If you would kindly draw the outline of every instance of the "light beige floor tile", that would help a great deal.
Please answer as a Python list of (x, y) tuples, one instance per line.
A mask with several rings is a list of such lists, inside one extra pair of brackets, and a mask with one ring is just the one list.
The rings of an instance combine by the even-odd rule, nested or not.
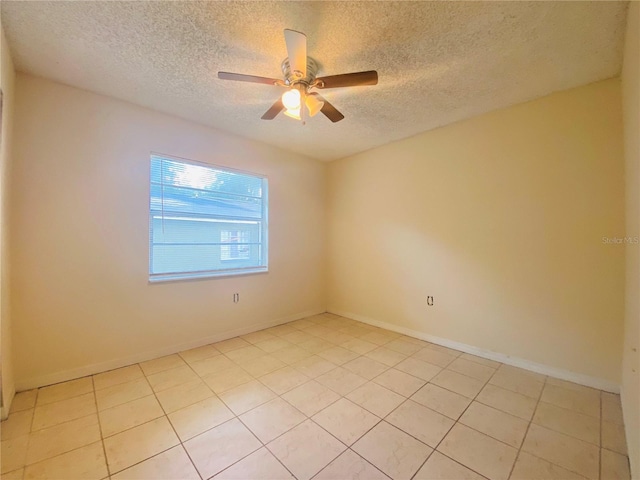
[(521, 451), (515, 464), (510, 480), (584, 480), (584, 477), (523, 451)]
[(356, 388), (368, 381), (364, 378), (341, 367), (337, 367), (337, 368), (317, 377), (316, 381), (331, 389), (341, 395), (346, 395)]
[(25, 465), (25, 458), (27, 454), (27, 450), (30, 437), (29, 435), (22, 435), (24, 436), (17, 437), (7, 440), (1, 442), (0, 455), (1, 462), (0, 462), (2, 474), (21, 468)]
[(225, 371), (238, 366), (224, 355), (219, 355), (217, 356), (211, 357), (195, 361), (189, 363), (191, 367), (199, 376), (203, 377), (209, 375), (219, 374)]
[(459, 357), (462, 358), (479, 363), (483, 365), (491, 367), (495, 369), (499, 368), (502, 364), (499, 362), (470, 354), (464, 353)]
[(136, 364), (94, 375), (93, 378), (95, 389), (98, 390), (114, 386), (120, 384), (133, 381), (145, 377), (139, 365)]
[(305, 330), (305, 332), (311, 334), (315, 336), (320, 336), (325, 335), (330, 333), (335, 330), (324, 325), (322, 324), (317, 324), (317, 325), (310, 327)]
[(349, 393), (346, 398), (366, 409), (381, 418), (387, 415), (402, 403), (406, 398), (378, 384), (369, 382)]
[(381, 420), (366, 410), (344, 398), (341, 399), (329, 406), (312, 417), (314, 421), (334, 436), (347, 445), (352, 444)]
[(333, 403), (341, 397), (338, 394), (321, 384), (312, 380), (283, 394), (282, 398), (308, 416), (312, 416), (329, 405)]
[(201, 480), (197, 472), (182, 446), (178, 445), (170, 449), (122, 471), (111, 477), (111, 480)]
[(454, 361), (457, 357), (446, 352), (439, 351), (428, 347), (424, 348), (412, 355), (413, 358), (421, 360), (431, 364), (436, 365), (442, 368), (446, 367)]
[(298, 346), (308, 351), (313, 354), (317, 354), (322, 351), (326, 350), (335, 346), (336, 345), (332, 343), (320, 338), (314, 338), (314, 339), (303, 342)]
[(348, 341), (355, 339), (356, 337), (344, 332), (336, 330), (332, 330), (331, 332), (318, 336), (320, 338), (336, 345), (340, 345)]
[(592, 395), (601, 395), (601, 391), (589, 387), (564, 380), (552, 377), (547, 377), (546, 383), (550, 385), (558, 386), (563, 388), (581, 392), (586, 393)]
[[(435, 450), (415, 476), (413, 480), (484, 480), (484, 477), (478, 474), (449, 458)], [(536, 480), (541, 480), (541, 478)]]
[(289, 325), (295, 328), (302, 330), (304, 330), (316, 324), (309, 320), (309, 318), (306, 318), (304, 319), (299, 320), (292, 322), (290, 322)]
[(96, 413), (88, 416), (35, 432), (30, 435), (26, 463), (31, 464), (64, 453), (100, 440), (100, 431), (98, 417)]
[(425, 342), (427, 344), (423, 347), (436, 351), (443, 353), (447, 353), (455, 357), (461, 356), (462, 354), (463, 353), (457, 350), (433, 343)]
[(184, 445), (190, 457), (193, 461), (202, 478), (209, 478), (245, 457), (262, 446), (258, 439), (236, 418), (229, 421), (187, 441)]
[(35, 407), (38, 393), (38, 389), (32, 389), (34, 390), (25, 391), (16, 393), (11, 404), (10, 413), (12, 413), (25, 410), (30, 409)]
[(459, 420), (459, 422), (478, 431), (516, 448), (519, 448), (523, 440), (527, 430), (528, 422), (519, 418), (474, 401), (467, 409)]
[(203, 346), (180, 352), (179, 354), (185, 362), (190, 363), (212, 357), (217, 356), (221, 354), (213, 345), (205, 345)]
[(602, 447), (616, 452), (622, 454), (627, 455), (627, 449), (624, 426), (610, 422), (602, 421)]
[(257, 347), (252, 345), (247, 346), (232, 350), (224, 354), (226, 357), (237, 363), (244, 361), (252, 360), (265, 355), (264, 351)]
[(505, 412), (523, 419), (529, 421), (533, 416), (537, 403), (536, 399), (495, 386), (496, 385), (487, 384), (475, 399), (484, 404)]
[(234, 415), (225, 405), (221, 400), (213, 396), (171, 413), (168, 416), (172, 424), (182, 441), (196, 436), (231, 419)]
[(223, 369), (222, 371), (211, 373), (202, 377), (202, 380), (217, 394), (221, 394), (221, 393), (254, 380), (253, 376), (240, 367), (233, 365), (232, 367)]
[(383, 333), (386, 331), (382, 330), (380, 331), (376, 331), (370, 332), (360, 337), (360, 339), (380, 346), (390, 342), (395, 338), (390, 336)]
[(259, 378), (259, 381), (264, 384), (278, 395), (281, 395), (296, 387), (301, 385), (309, 381), (308, 377), (295, 369), (287, 366), (287, 367), (272, 372)]
[(342, 365), (346, 363), (359, 357), (359, 354), (355, 353), (350, 350), (343, 348), (339, 346), (334, 347), (320, 352), (317, 355), (337, 365)]
[(98, 410), (102, 410), (116, 406), (146, 396), (154, 394), (146, 378), (143, 377), (136, 380), (124, 383), (121, 383), (98, 390), (95, 392)]
[(88, 480), (99, 480), (108, 476), (107, 467), (102, 442), (97, 442), (80, 448), (46, 460), (25, 467), (24, 480), (41, 479)]
[(432, 447), (435, 448), (448, 432), (455, 422), (447, 417), (421, 405), (411, 400), (407, 400), (384, 419), (384, 420)]
[(296, 330), (280, 337), (285, 340), (290, 342), (295, 345), (302, 343), (311, 339), (315, 338), (314, 336), (304, 332), (300, 330)]
[(307, 417), (288, 403), (280, 398), (274, 398), (274, 399), (243, 414), (239, 418), (263, 443), (267, 443), (299, 424), (306, 420)]
[(34, 431), (50, 427), (65, 422), (89, 415), (96, 412), (96, 408), (94, 392), (85, 394), (57, 402), (45, 404), (35, 408), (32, 426), (32, 430)]
[(304, 359), (309, 357), (313, 355), (308, 351), (295, 345), (291, 345), (291, 346), (280, 349), (272, 353), (271, 356), (288, 365), (292, 364), (303, 359)]
[(490, 379), (496, 371), (495, 368), (479, 364), (464, 358), (458, 357), (452, 363), (447, 366), (447, 369), (476, 379), (484, 383)]
[(605, 392), (602, 392), (601, 400), (602, 414), (602, 420), (605, 421), (618, 424), (623, 426), (623, 417), (620, 396), (618, 395)]
[(497, 370), (503, 374), (506, 374), (518, 376), (525, 376), (540, 382), (545, 383), (547, 376), (532, 371), (517, 367), (505, 364), (501, 364)]
[(363, 355), (372, 350), (378, 347), (376, 344), (369, 342), (356, 338), (348, 341), (341, 344), (342, 347), (350, 350), (361, 355)]
[(239, 337), (236, 337), (216, 343), (212, 344), (216, 349), (222, 353), (227, 353), (237, 349), (245, 347), (251, 345), (250, 343), (246, 341)]
[(99, 412), (100, 421), (103, 438), (105, 438), (136, 426), (141, 425), (164, 415), (162, 408), (154, 395), (149, 395)]
[(397, 338), (385, 344), (386, 348), (406, 355), (411, 355), (422, 349), (422, 345), (406, 341), (402, 338)]
[(267, 447), (287, 468), (299, 480), (308, 480), (333, 460), (347, 447), (309, 419), (293, 429), (269, 443)]
[(146, 376), (152, 375), (164, 371), (181, 367), (186, 365), (183, 359), (177, 354), (174, 354), (166, 356), (139, 363), (140, 366)]
[(517, 450), (484, 434), (457, 423), (447, 435), (439, 446), (438, 451), (492, 480), (507, 480), (517, 455)]
[(104, 439), (104, 447), (106, 452), (109, 469), (111, 474), (116, 473), (166, 450), (178, 444), (179, 440), (166, 417), (162, 417), (145, 424), (141, 425)]
[(46, 387), (40, 388), (37, 397), (37, 406), (39, 406), (60, 401), (93, 392), (93, 384), (91, 376), (78, 379)]
[(298, 330), (287, 324), (282, 324), (284, 325), (280, 325), (266, 329), (264, 330), (267, 332), (277, 336), (280, 337), (284, 336), (288, 334), (293, 333)]
[(1, 440), (3, 441), (7, 440), (28, 434), (30, 432), (34, 411), (34, 409), (30, 409), (11, 413), (8, 418), (0, 424)]
[(156, 395), (163, 409), (166, 413), (170, 413), (208, 398), (214, 395), (210, 388), (201, 380), (198, 379), (157, 393)]
[(381, 385), (403, 396), (408, 397), (412, 395), (423, 386), (426, 382), (423, 380), (393, 368), (388, 370), (372, 380), (372, 381)]
[(365, 354), (366, 357), (371, 358), (390, 367), (392, 367), (396, 365), (407, 358), (407, 356), (401, 353), (388, 349), (383, 346), (381, 346)]
[(599, 447), (531, 423), (522, 448), (522, 450), (588, 478), (596, 480), (599, 475)]
[(278, 338), (274, 335), (269, 333), (263, 330), (258, 331), (247, 334), (239, 337), (251, 344), (256, 344), (260, 342), (276, 338)]
[(473, 398), (480, 392), (485, 383), (475, 379), (449, 370), (443, 370), (430, 381), (432, 383), (441, 387), (469, 398)]
[(267, 449), (263, 447), (213, 477), (216, 480), (291, 480), (295, 480), (293, 476), (286, 469)]
[(630, 473), (629, 462), (627, 456), (601, 448), (601, 480), (630, 480), (631, 476)]
[(304, 374), (310, 378), (315, 378), (336, 368), (338, 366), (329, 361), (316, 355), (315, 355), (294, 363), (291, 366)]
[(5, 473), (1, 475), (2, 480), (23, 480), (24, 470), (24, 468), (19, 468), (21, 469), (14, 470), (10, 472)]
[(410, 399), (455, 420), (457, 420), (471, 402), (471, 399), (429, 383), (416, 392)]
[(546, 384), (544, 388), (541, 399), (541, 401), (553, 404), (560, 407), (576, 411), (596, 418), (600, 418), (600, 392), (588, 390), (584, 391), (565, 388), (550, 384)]
[(386, 365), (370, 358), (362, 356), (344, 364), (342, 367), (366, 379), (370, 380), (376, 377), (388, 369), (389, 367)]
[(291, 343), (281, 338), (273, 336), (273, 338), (263, 340), (255, 344), (260, 349), (267, 353), (272, 353), (284, 348), (288, 347), (293, 345)]
[(440, 367), (412, 357), (410, 357), (397, 364), (394, 368), (426, 381), (429, 381), (442, 371)]
[(539, 402), (537, 409), (532, 421), (537, 424), (558, 432), (598, 445), (600, 444), (600, 420), (596, 418), (550, 404), (543, 402)]
[(314, 477), (314, 480), (388, 480), (389, 478), (374, 466), (352, 451), (348, 449), (322, 470), (319, 474)]
[(393, 479), (406, 480), (410, 479), (417, 471), (432, 451), (432, 449), (383, 420), (353, 445), (352, 449)]
[(271, 355), (265, 355), (261, 357), (247, 361), (239, 362), (237, 363), (252, 376), (257, 378), (266, 374), (284, 367), (286, 363), (279, 359), (274, 357), (275, 353)]
[(428, 342), (424, 340), (410, 336), (404, 335), (400, 335), (398, 338), (403, 341), (417, 345), (419, 345), (422, 349), (426, 346), (433, 345)]
[(245, 412), (274, 398), (276, 395), (264, 385), (259, 382), (254, 380), (254, 381), (244, 384), (227, 391), (220, 394), (220, 397), (224, 402), (236, 415), (240, 415)]
[(489, 381), (490, 384), (530, 397), (537, 400), (544, 386), (544, 382), (532, 376), (513, 372), (508, 370), (503, 370), (502, 366)]
[(198, 377), (189, 366), (186, 365), (152, 374), (147, 376), (148, 381), (155, 392), (159, 392), (197, 379)]

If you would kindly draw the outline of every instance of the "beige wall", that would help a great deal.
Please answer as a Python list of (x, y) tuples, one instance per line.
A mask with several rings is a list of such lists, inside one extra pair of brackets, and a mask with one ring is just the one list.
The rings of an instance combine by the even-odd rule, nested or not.
[(11, 322), (9, 305), (9, 283), (8, 238), (8, 194), (9, 176), (12, 154), (13, 123), (14, 111), (14, 93), (15, 73), (8, 45), (5, 38), (4, 31), (0, 25), (0, 87), (3, 93), (3, 111), (0, 153), (0, 327), (0, 354), (2, 382), (1, 388), (2, 392), (2, 418), (6, 416), (15, 392), (13, 376)]
[[(262, 325), (324, 311), (324, 240), (318, 225), (324, 224), (325, 164), (133, 105), (20, 73), (17, 78), (17, 102), (13, 181), (11, 248), (14, 327), (15, 371), (18, 389), (65, 379), (227, 337)], [(153, 151), (268, 175), (270, 204), (269, 274), (148, 285), (148, 238), (149, 153)], [(241, 294), (239, 305), (232, 302), (234, 291)]]
[[(626, 236), (640, 238), (640, 3), (631, 1), (628, 12), (622, 80), (625, 162), (626, 197)], [(640, 366), (638, 349), (640, 349), (640, 246), (633, 244), (626, 244), (626, 279), (624, 347), (622, 385), (622, 397), (629, 455), (634, 480), (640, 478)]]
[[(624, 278), (624, 246), (603, 244), (602, 237), (624, 236), (624, 197), (620, 81), (613, 79), (555, 94), (535, 101), (490, 113), (331, 163), (328, 180), (328, 311), (381, 322), (584, 375), (612, 386), (620, 385)], [(434, 295), (435, 306), (427, 307), (426, 296)], [(420, 106), (428, 114), (428, 101)]]

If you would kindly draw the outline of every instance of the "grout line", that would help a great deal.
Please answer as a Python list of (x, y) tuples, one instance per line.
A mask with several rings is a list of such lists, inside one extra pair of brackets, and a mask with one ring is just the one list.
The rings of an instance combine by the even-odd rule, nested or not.
[(107, 471), (107, 478), (109, 478), (111, 474), (110, 468), (107, 455), (106, 448), (104, 443), (104, 439), (99, 411), (97, 403), (97, 397), (95, 389), (95, 384), (93, 376), (91, 378), (92, 382), (94, 398), (94, 403), (96, 410), (96, 416), (98, 421), (98, 425), (100, 436), (100, 443), (101, 443), (104, 456), (104, 460)]

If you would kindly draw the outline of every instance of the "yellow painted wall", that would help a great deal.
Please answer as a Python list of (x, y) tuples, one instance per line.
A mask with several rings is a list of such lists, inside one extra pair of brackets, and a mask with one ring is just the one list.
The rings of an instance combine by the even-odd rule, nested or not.
[[(324, 311), (324, 237), (317, 227), (325, 222), (325, 164), (133, 105), (24, 74), (17, 75), (15, 166), (12, 176), (12, 212), (11, 249), (14, 326), (15, 371), (18, 388), (49, 383), (192, 346), (263, 325)], [(264, 174), (269, 177), (269, 274), (154, 284), (148, 284), (149, 155), (151, 151)], [(241, 299), (237, 305), (231, 300), (237, 291)]]
[(13, 371), (11, 321), (9, 290), (8, 223), (9, 206), (8, 197), (9, 177), (12, 160), (14, 105), (14, 95), (15, 73), (9, 47), (5, 38), (4, 31), (0, 25), (0, 87), (3, 93), (3, 111), (0, 153), (0, 327), (0, 353), (2, 381), (2, 417), (6, 416), (15, 392)]
[[(379, 321), (603, 380), (617, 386), (620, 381), (623, 319), (624, 246), (603, 243), (603, 237), (624, 237), (624, 190), (620, 79), (611, 79), (477, 117), (331, 163), (328, 178), (328, 311)], [(435, 306), (427, 307), (426, 296), (433, 295)], [(429, 112), (427, 101), (417, 107)]]
[[(626, 195), (626, 236), (633, 238), (640, 238), (640, 3), (630, 2), (628, 14), (622, 77)], [(640, 366), (638, 349), (640, 351), (640, 245), (631, 243), (626, 245), (626, 285), (625, 308), (625, 329), (622, 386), (622, 397), (629, 456), (633, 479), (640, 479)]]

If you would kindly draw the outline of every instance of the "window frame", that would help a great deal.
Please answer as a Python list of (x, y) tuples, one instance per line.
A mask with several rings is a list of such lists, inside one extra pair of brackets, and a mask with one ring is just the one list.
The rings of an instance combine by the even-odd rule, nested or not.
[[(147, 185), (149, 189), (147, 197), (148, 205), (149, 236), (148, 247), (149, 251), (148, 262), (148, 283), (156, 283), (230, 277), (268, 273), (269, 269), (269, 245), (268, 224), (269, 182), (268, 175), (215, 164), (198, 161), (152, 151), (149, 155), (149, 175)], [(154, 217), (152, 207), (152, 185), (159, 185), (152, 181), (152, 167), (154, 158), (220, 171), (220, 172), (250, 176), (262, 180), (262, 199), (261, 220), (261, 242), (260, 242), (262, 265), (257, 265), (246, 267), (222, 268), (214, 270), (204, 270), (167, 273), (153, 273), (153, 221)], [(208, 217), (220, 221), (227, 219), (227, 217)], [(186, 187), (192, 189), (210, 192), (210, 190)], [(234, 259), (221, 260), (222, 264)], [(193, 214), (196, 218), (198, 214)]]

